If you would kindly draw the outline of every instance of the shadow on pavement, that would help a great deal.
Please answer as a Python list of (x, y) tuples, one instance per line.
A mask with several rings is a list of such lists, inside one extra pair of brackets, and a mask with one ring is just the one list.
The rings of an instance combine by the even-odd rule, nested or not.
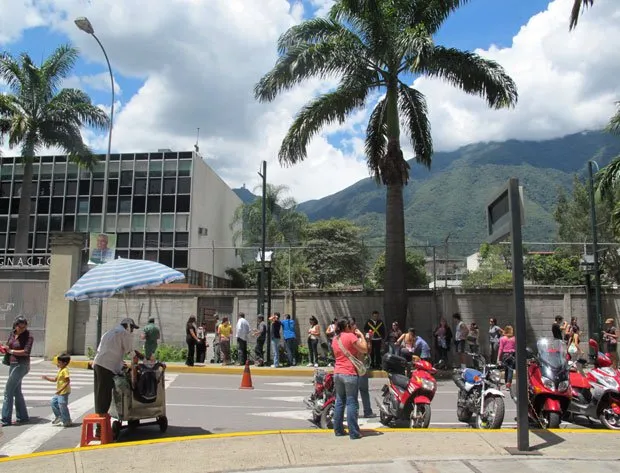
[(138, 427), (134, 430), (130, 429), (122, 429), (118, 441), (120, 443), (147, 440), (154, 440), (169, 437), (187, 437), (212, 434), (213, 432), (204, 429), (200, 427), (182, 426), (169, 426), (165, 433), (160, 432), (159, 427), (155, 425), (153, 426), (146, 425)]
[(550, 431), (546, 430), (535, 430), (531, 432), (545, 442), (545, 443), (538, 445), (532, 446), (530, 450), (534, 451), (538, 451), (558, 445), (566, 441), (563, 438)]

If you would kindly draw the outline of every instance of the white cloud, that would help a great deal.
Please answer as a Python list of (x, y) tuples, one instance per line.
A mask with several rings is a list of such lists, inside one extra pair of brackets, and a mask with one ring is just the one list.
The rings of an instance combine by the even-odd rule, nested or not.
[(469, 96), (439, 80), (424, 78), (417, 79), (413, 85), (427, 96), (436, 150), (454, 149), (465, 144), (483, 141), (499, 141), (511, 138), (522, 139), (547, 139), (585, 130), (602, 128), (614, 112), (614, 100), (620, 99), (620, 53), (617, 47), (620, 41), (619, 21), (620, 17), (620, 5), (615, 0), (602, 0), (584, 14), (576, 30), (568, 32), (568, 17), (573, 0), (554, 0), (546, 10), (531, 18), (513, 39), (511, 47), (502, 49), (494, 47), (476, 52), (501, 64), (516, 82), (519, 90), (519, 104), (512, 110), (490, 110), (481, 98)]
[[(109, 72), (103, 72), (98, 74), (80, 76), (74, 75), (67, 78), (62, 85), (64, 87), (88, 90), (93, 90), (106, 92), (110, 92), (111, 88), (111, 84)], [(114, 78), (114, 91), (116, 96), (122, 95), (122, 91), (119, 85), (117, 78)]]

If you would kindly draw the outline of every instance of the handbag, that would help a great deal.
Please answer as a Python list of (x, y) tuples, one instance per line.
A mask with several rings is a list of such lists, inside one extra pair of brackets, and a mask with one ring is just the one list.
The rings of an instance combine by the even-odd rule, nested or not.
[(364, 376), (367, 371), (365, 364), (360, 360), (352, 355), (344, 346), (339, 336), (337, 336), (336, 339), (339, 347), (343, 353), (351, 362), (354, 366), (357, 372), (358, 376)]

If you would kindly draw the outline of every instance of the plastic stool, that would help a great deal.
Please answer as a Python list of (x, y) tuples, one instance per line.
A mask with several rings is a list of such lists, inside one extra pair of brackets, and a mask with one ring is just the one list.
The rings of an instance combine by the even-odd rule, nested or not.
[[(101, 414), (90, 414), (85, 416), (82, 423), (81, 439), (80, 446), (83, 447), (88, 446), (92, 441), (99, 440), (103, 446), (103, 444), (111, 443), (113, 439), (111, 428), (111, 419), (109, 414), (99, 415)], [(100, 429), (100, 436), (96, 437), (95, 430), (98, 425)]]

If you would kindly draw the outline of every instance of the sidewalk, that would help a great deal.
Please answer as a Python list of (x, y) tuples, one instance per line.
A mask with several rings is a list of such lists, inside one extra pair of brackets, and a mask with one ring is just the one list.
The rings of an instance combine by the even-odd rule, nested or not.
[(275, 469), (299, 468), (299, 472), (315, 473), (333, 471), (357, 473), (360, 468), (388, 473), (395, 472), (488, 473), (500, 471), (511, 472), (587, 471), (591, 473), (607, 473), (617, 470), (620, 457), (620, 433), (609, 431), (538, 431), (530, 433), (530, 442), (533, 449), (532, 455), (511, 455), (505, 448), (516, 446), (516, 431), (492, 431), (431, 429), (427, 430), (378, 429), (366, 431), (364, 439), (352, 441), (347, 437), (337, 438), (329, 431), (278, 431), (230, 434), (214, 434), (197, 437), (171, 438), (37, 454), (0, 460), (0, 470), (4, 473), (22, 473), (26, 471), (54, 471), (66, 473), (101, 473), (138, 470), (161, 473), (182, 469), (184, 473), (252, 470), (266, 472)]

